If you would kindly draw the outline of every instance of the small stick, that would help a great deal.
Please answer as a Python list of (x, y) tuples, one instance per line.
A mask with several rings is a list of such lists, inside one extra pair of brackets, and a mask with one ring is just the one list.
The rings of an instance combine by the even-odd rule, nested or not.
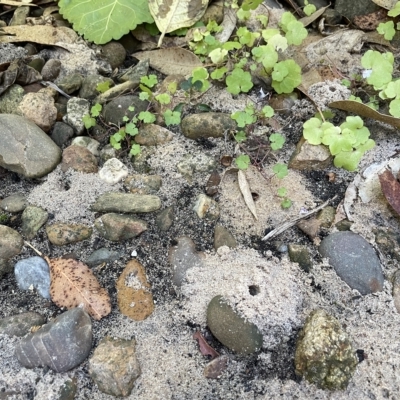
[(44, 257), (43, 254), (44, 253), (42, 253), (30, 244), (29, 242), (25, 241), (24, 240), (25, 245), (26, 245), (33, 249), (39, 256)]
[(289, 228), (295, 225), (298, 221), (306, 218), (314, 214), (325, 207), (337, 197), (337, 195), (336, 195), (331, 199), (329, 199), (325, 202), (311, 211), (307, 213), (302, 216), (297, 217), (290, 221), (284, 223), (270, 232), (260, 240), (264, 241), (267, 240), (280, 234)]

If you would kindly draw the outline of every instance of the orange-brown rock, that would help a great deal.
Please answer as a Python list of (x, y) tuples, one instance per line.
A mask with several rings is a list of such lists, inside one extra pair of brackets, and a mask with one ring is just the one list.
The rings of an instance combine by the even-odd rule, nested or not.
[(145, 319), (152, 314), (154, 307), (153, 297), (151, 291), (151, 287), (147, 280), (146, 274), (143, 266), (137, 260), (131, 260), (126, 266), (119, 278), (116, 285), (118, 294), (117, 295), (119, 309), (121, 313), (136, 321), (140, 321)]

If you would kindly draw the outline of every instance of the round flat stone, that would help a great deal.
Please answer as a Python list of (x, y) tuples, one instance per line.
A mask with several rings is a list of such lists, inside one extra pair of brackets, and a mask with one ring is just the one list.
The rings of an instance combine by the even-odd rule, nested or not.
[(356, 289), (363, 295), (365, 295), (383, 290), (384, 278), (379, 260), (372, 246), (362, 237), (350, 231), (344, 231), (342, 232), (336, 232), (326, 237), (321, 243), (319, 250), (322, 257), (329, 258), (329, 262), (332, 266), (339, 277), (347, 283), (352, 289)]

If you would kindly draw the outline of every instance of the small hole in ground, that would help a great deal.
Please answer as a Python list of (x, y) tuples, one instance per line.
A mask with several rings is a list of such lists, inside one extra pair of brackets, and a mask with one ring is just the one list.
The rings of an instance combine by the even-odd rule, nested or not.
[(260, 289), (259, 286), (255, 285), (250, 285), (249, 287), (249, 291), (250, 295), (254, 296), (260, 293)]

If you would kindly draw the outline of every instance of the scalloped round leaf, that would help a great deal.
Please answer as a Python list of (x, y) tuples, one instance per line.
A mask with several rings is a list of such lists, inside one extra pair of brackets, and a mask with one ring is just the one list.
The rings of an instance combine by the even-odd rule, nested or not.
[(97, 44), (102, 44), (107, 43), (112, 40), (117, 40), (134, 29), (138, 25), (146, 22), (151, 23), (153, 19), (150, 13), (147, 0), (92, 0), (88, 1), (72, 0), (60, 0), (58, 4), (60, 8), (60, 12), (73, 26), (74, 30), (81, 34), (88, 40), (92, 41)]
[(107, 290), (101, 287), (97, 279), (89, 267), (85, 264), (77, 260), (60, 258), (52, 259), (45, 257), (46, 261), (49, 265), (51, 276), (51, 281), (50, 292), (52, 301), (60, 307), (64, 307), (68, 309), (74, 308), (82, 304), (84, 308), (94, 319), (99, 320), (107, 315), (111, 312), (111, 301)]
[(209, 1), (207, 0), (149, 0), (148, 5), (151, 13), (161, 34), (158, 44), (160, 46), (165, 35), (165, 34), (176, 30), (180, 28), (189, 27), (195, 24), (204, 14), (207, 8)]

